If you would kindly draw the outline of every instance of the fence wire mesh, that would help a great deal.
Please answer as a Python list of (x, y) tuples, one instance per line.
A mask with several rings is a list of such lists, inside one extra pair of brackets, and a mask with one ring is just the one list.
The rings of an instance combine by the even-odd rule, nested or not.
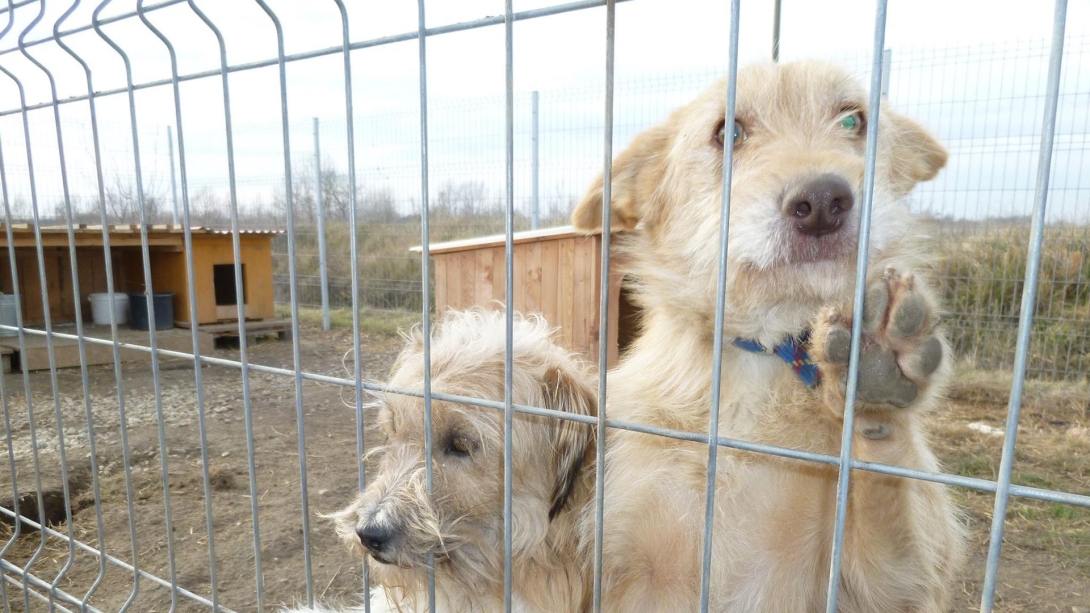
[[(950, 165), (936, 181), (920, 185), (910, 202), (916, 212), (933, 221), (932, 231), (944, 251), (936, 263), (958, 355), (986, 369), (1004, 368), (1012, 362), (1026, 251), (1028, 237), (1037, 144), (1035, 130), (1043, 103), (1048, 41), (1026, 40), (1011, 43), (893, 51), (889, 74), (889, 102), (932, 129), (952, 153)], [(1061, 80), (1052, 197), (1030, 371), (1038, 377), (1081, 380), (1090, 368), (1089, 250), (1090, 192), (1085, 170), (1090, 147), (1088, 58), (1090, 39), (1078, 34), (1065, 42), (1066, 69)], [(421, 303), (419, 259), (407, 251), (419, 242), (418, 140), (413, 131), (419, 115), (415, 110), (369, 112), (356, 113), (355, 124), (369, 153), (360, 160), (356, 195), (360, 241), (361, 302), (371, 309), (417, 311)], [(430, 200), (432, 239), (437, 242), (503, 233), (503, 131), (494, 119), (505, 108), (502, 96), (461, 100), (432, 100), (430, 126), (432, 184), (437, 188)], [(533, 165), (532, 92), (515, 95), (516, 232), (531, 228), (536, 176), (541, 227), (565, 225), (571, 206), (600, 169), (596, 149), (601, 126), (602, 89), (589, 87), (538, 92), (539, 162)], [(349, 210), (343, 116), (318, 118), (323, 164), (316, 170), (312, 118), (295, 119), (291, 125), (299, 305), (312, 309), (323, 306), (317, 218), (319, 191), (324, 202), (328, 304), (346, 320), (352, 302), (348, 220)], [(283, 178), (268, 161), (280, 131), (247, 122), (239, 126), (240, 222), (243, 228), (285, 227)], [(678, 74), (617, 79), (615, 142), (622, 145), (723, 74), (723, 66)], [(194, 223), (215, 227), (229, 226), (227, 182), (210, 154), (216, 123), (203, 122), (190, 128), (190, 141), (202, 144), (199, 171), (189, 184)], [(168, 124), (142, 126), (147, 144), (143, 153), (148, 218), (161, 224), (172, 220)], [(137, 223), (133, 177), (124, 160), (131, 159), (131, 149), (113, 139), (105, 145), (107, 210), (112, 223)], [(32, 133), (45, 153), (36, 173), (43, 176), (43, 219), (64, 221), (60, 194), (47, 188), (60, 183), (48, 132), (51, 120), (32, 114)], [(71, 168), (73, 219), (85, 223), (98, 221), (93, 173), (83, 164)], [(22, 220), (30, 214), (24, 162), (11, 159), (13, 215)], [(289, 303), (287, 241), (282, 237), (274, 244), (276, 296), (279, 304)], [(837, 55), (832, 58), (864, 79), (869, 70), (864, 55)], [(81, 153), (90, 149), (85, 129), (73, 129), (72, 139)], [(126, 124), (104, 123), (104, 132), (117, 134)], [(19, 147), (21, 135), (13, 134), (8, 147)]]
[[(897, 108), (932, 128), (951, 153), (950, 165), (936, 181), (921, 185), (909, 201), (914, 211), (926, 218), (942, 252), (935, 262), (959, 357), (988, 370), (1007, 368), (1013, 359), (1029, 225), (1037, 149), (1036, 128), (1043, 107), (1048, 41), (1019, 41), (1014, 43), (891, 52), (889, 100)], [(1076, 35), (1065, 44), (1067, 70), (1061, 83), (1051, 203), (1030, 371), (1036, 377), (1085, 380), (1090, 363), (1090, 312), (1087, 307), (1090, 278), (1090, 189), (1085, 172), (1090, 141), (1090, 77), (1086, 76), (1090, 39)], [(502, 233), (502, 134), (493, 119), (503, 108), (502, 98), (484, 98), (466, 102), (432, 102), (432, 174), (438, 189), (431, 200), (433, 237), (436, 242)], [(538, 178), (542, 227), (567, 225), (567, 212), (600, 169), (595, 154), (602, 119), (585, 111), (602, 104), (601, 91), (587, 88), (539, 92), (540, 161), (534, 167), (531, 146), (533, 133), (532, 94), (516, 95), (516, 173), (525, 180), (517, 182), (516, 230), (530, 229), (533, 212), (533, 176)], [(419, 260), (406, 252), (417, 241), (416, 194), (404, 185), (416, 174), (409, 155), (390, 155), (381, 166), (361, 170), (369, 189), (359, 195), (366, 252), (361, 262), (363, 278), (362, 302), (375, 309), (418, 309), (420, 299)], [(616, 143), (623, 144), (723, 74), (724, 69), (712, 68), (687, 74), (617, 80)], [(298, 198), (304, 220), (299, 236), (301, 305), (321, 307), (313, 166), (301, 164), (302, 182)], [(326, 215), (333, 220), (325, 236), (331, 255), (327, 260), (331, 309), (351, 307), (342, 207), (334, 206)], [(370, 139), (385, 150), (412, 149), (407, 131), (388, 127), (411, 125), (417, 114), (410, 111), (362, 118)], [(344, 171), (335, 166), (320, 171), (326, 202), (344, 203)], [(278, 294), (286, 303), (285, 245), (282, 238), (276, 246)], [(834, 59), (862, 77), (869, 73), (863, 56), (838, 56)], [(322, 131), (333, 137), (343, 126), (323, 123)]]
[[(430, 402), (437, 399), (503, 411), (508, 432), (515, 414), (544, 415), (598, 426), (594, 610), (601, 608), (601, 531), (606, 430), (620, 429), (708, 445), (710, 485), (719, 450), (727, 447), (842, 468), (828, 609), (835, 612), (849, 468), (997, 494), (981, 611), (992, 611), (1009, 496), (1090, 507), (1086, 494), (1011, 482), (1024, 375), (1075, 385), (1084, 411), (1090, 409), (1090, 122), (1090, 38), (1062, 35), (1066, 2), (1055, 3), (1057, 34), (1052, 40), (887, 51), (886, 81), (872, 71), (882, 63), (885, 2), (880, 2), (874, 50), (835, 58), (861, 81), (881, 85), (894, 107), (926, 124), (950, 150), (951, 163), (937, 180), (919, 186), (908, 202), (938, 240), (934, 265), (954, 349), (966, 368), (1009, 374), (1013, 385), (1002, 458), (996, 478), (936, 473), (851, 459), (851, 396), (840, 457), (610, 419), (579, 417), (512, 401), (510, 321), (504, 402), (432, 393), (428, 371), (423, 391), (377, 385), (397, 347), (388, 341), (361, 347), (364, 335), (423, 320), (426, 333), (432, 306), (428, 259), (408, 252), (415, 245), (498, 234), (506, 235), (506, 296), (512, 298), (512, 233), (564, 225), (575, 200), (602, 170), (612, 153), (728, 71), (726, 65), (660, 76), (614, 75), (612, 1), (588, 0), (519, 12), (507, 1), (505, 15), (428, 28), (422, 0), (397, 36), (351, 37), (349, 25), (363, 23), (359, 8), (334, 0), (323, 10), (344, 36), (293, 37), (282, 5), (165, 0), (132, 4), (8, 0), (0, 12), (0, 168), (7, 246), (0, 281), (14, 296), (10, 321), (0, 295), (0, 335), (12, 335), (22, 376), (0, 377), (6, 439), (0, 513), (12, 529), (0, 533), (0, 600), (4, 611), (263, 611), (299, 599), (313, 605), (343, 573), (355, 588), (367, 585), (366, 568), (331, 555), (332, 543), (309, 520), (367, 483), (364, 471), (323, 454), (323, 445), (345, 436), (358, 457), (366, 452), (363, 411), (369, 393), (385, 391), (424, 398), (430, 433)], [(516, 92), (511, 49), (515, 23), (584, 10), (606, 18), (606, 86)], [(450, 100), (427, 97), (426, 45), (449, 34), (486, 28), (505, 30), (507, 95)], [(172, 244), (188, 286), (188, 331), (127, 334), (112, 308), (106, 326), (85, 326), (94, 305), (85, 288), (137, 292), (153, 314), (152, 269), (169, 264), (152, 247), (167, 244), (156, 225), (178, 222), (184, 229)], [(207, 235), (199, 226), (229, 230), (238, 348), (218, 354), (199, 339), (193, 255)], [(278, 359), (247, 325), (245, 249), (262, 231), (273, 231), (270, 296), (292, 345)], [(411, 45), (420, 80), (407, 85), (353, 74), (352, 57), (374, 60), (397, 45)], [(325, 80), (345, 87), (322, 116), (299, 117), (288, 111), (308, 87)], [(351, 331), (350, 349), (343, 357), (302, 342), (311, 325)], [(511, 611), (511, 438), (505, 437), (505, 602)], [(270, 29), (259, 46), (219, 31), (224, 24), (250, 20)], [(419, 94), (419, 104), (383, 103), (384, 87)], [(605, 365), (608, 305), (602, 302), (598, 363)], [(335, 430), (315, 406), (346, 404)], [(710, 553), (703, 564), (702, 610), (708, 610)], [(606, 234), (601, 296), (608, 296), (610, 260)], [(196, 45), (218, 49), (211, 64), (194, 60)], [(734, 0), (731, 42), (736, 62), (739, 2)], [(38, 311), (27, 311), (25, 288), (41, 294)], [(32, 373), (28, 356), (44, 350), (42, 373)], [(222, 428), (245, 445), (229, 446), (212, 429)], [(604, 408), (607, 372), (600, 368), (599, 399)], [(708, 485), (707, 517), (715, 512), (715, 488)], [(121, 366), (135, 355), (147, 358), (147, 366)], [(255, 98), (250, 90), (275, 91), (273, 99)], [(718, 422), (718, 402), (710, 414), (710, 432)]]

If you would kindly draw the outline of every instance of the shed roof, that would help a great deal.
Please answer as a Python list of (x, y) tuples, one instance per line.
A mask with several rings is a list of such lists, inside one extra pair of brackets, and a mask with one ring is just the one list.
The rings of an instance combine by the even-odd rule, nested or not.
[[(153, 224), (148, 229), (148, 233), (184, 233), (184, 226), (179, 224)], [(112, 224), (108, 226), (110, 233), (126, 234), (140, 232), (141, 224)], [(93, 233), (102, 234), (102, 224), (73, 224), (73, 232), (77, 234), (86, 233)], [(192, 234), (232, 234), (232, 229), (217, 229), (200, 226), (194, 226), (190, 228)], [(39, 226), (41, 233), (67, 233), (68, 225), (43, 225)], [(242, 229), (240, 234), (267, 234), (272, 235), (283, 234), (285, 230), (265, 229)], [(27, 223), (14, 223), (10, 225), (13, 232), (34, 232), (34, 225)], [(0, 222), (0, 231), (6, 231), (6, 225)]]
[[(149, 246), (180, 246), (184, 244), (184, 226), (177, 224), (155, 224), (147, 228), (148, 242)], [(137, 224), (117, 224), (108, 226), (111, 246), (141, 246), (141, 226)], [(103, 241), (103, 225), (76, 224), (71, 227), (77, 246), (101, 246)], [(69, 226), (65, 225), (39, 225), (36, 230), (42, 235), (42, 246), (67, 246)], [(35, 225), (26, 223), (15, 223), (10, 226), (15, 247), (36, 246)], [(190, 229), (192, 235), (232, 235), (232, 230), (215, 229), (197, 226)], [(284, 230), (262, 229), (240, 230), (240, 235), (257, 236), (273, 236), (283, 234)], [(7, 246), (7, 228), (5, 224), (0, 223), (0, 246)]]
[[(503, 233), (496, 235), (429, 244), (429, 253), (433, 255), (486, 248), (501, 247), (506, 245), (506, 237)], [(513, 234), (513, 244), (520, 244), (572, 238), (580, 238), (600, 234), (600, 230), (588, 233), (574, 229), (571, 225), (546, 229), (517, 232)], [(409, 250), (419, 254), (422, 250), (422, 246), (416, 245)]]

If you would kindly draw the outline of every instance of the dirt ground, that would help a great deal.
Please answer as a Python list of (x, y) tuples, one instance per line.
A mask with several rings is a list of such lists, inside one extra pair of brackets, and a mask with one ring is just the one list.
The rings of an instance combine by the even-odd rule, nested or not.
[[(296, 410), (293, 378), (257, 372), (250, 374), (265, 611), (301, 600), (306, 593)], [(219, 604), (241, 613), (257, 610), (251, 506), (240, 371), (212, 365), (202, 370), (207, 411), (207, 434)], [(1011, 503), (997, 611), (1070, 613), (1073, 607), (1090, 607), (1090, 510), (1049, 503), (1018, 501)], [(361, 587), (360, 563), (342, 551), (329, 524), (316, 514), (336, 510), (352, 497), (357, 485), (355, 419), (350, 388), (305, 381), (303, 387), (314, 596), (322, 601), (349, 600)], [(206, 598), (211, 596), (209, 554), (193, 367), (188, 362), (164, 365), (161, 380), (173, 527), (174, 571), (179, 585)], [(1090, 493), (1090, 421), (1086, 413), (1086, 384), (1076, 388), (1030, 385), (1020, 433), (1014, 481), (1028, 485)], [(123, 382), (128, 425), (139, 568), (157, 577), (170, 578), (157, 424), (149, 365), (125, 365)], [(1002, 438), (973, 423), (1002, 429), (1009, 383), (992, 376), (964, 375), (946, 410), (934, 416), (935, 446), (950, 471), (972, 476), (995, 478)], [(108, 553), (129, 561), (132, 557), (114, 374), (110, 365), (89, 370), (99, 463), (103, 526)], [(97, 534), (89, 467), (87, 429), (78, 368), (59, 372), (58, 387), (76, 509), (72, 529), (77, 538), (94, 546)], [(964, 572), (955, 612), (978, 610), (993, 496), (958, 490), (956, 495), (972, 534), (972, 557)], [(43, 487), (57, 489), (60, 482), (53, 400), (48, 372), (30, 376)], [(352, 349), (349, 331), (307, 328), (301, 334), (301, 366), (308, 372), (347, 377), (343, 355)], [(48, 537), (39, 556), (40, 533), (24, 531), (2, 558), (21, 567), (33, 558), (30, 572), (51, 582), (70, 560), (66, 543)], [(34, 491), (34, 472), (21, 375), (6, 375), (20, 492)], [(109, 564), (89, 603), (103, 611), (115, 611), (133, 594), (133, 573)], [(400, 344), (396, 337), (375, 335), (364, 338), (363, 377), (377, 381), (385, 377)], [(100, 575), (96, 557), (79, 550), (57, 586), (81, 598)], [(148, 613), (169, 611), (171, 591), (142, 577), (130, 611)], [(252, 363), (292, 368), (292, 343), (268, 340), (250, 349)], [(0, 475), (0, 502), (11, 497), (9, 464), (5, 448)], [(24, 611), (21, 590), (9, 584), (5, 588), (13, 611)], [(210, 609), (181, 595), (177, 612), (206, 611)], [(0, 548), (11, 539), (12, 527), (0, 523)], [(237, 359), (238, 349), (217, 349), (216, 356)], [(48, 611), (47, 605), (31, 600), (30, 611)], [(63, 513), (54, 529), (66, 532)]]

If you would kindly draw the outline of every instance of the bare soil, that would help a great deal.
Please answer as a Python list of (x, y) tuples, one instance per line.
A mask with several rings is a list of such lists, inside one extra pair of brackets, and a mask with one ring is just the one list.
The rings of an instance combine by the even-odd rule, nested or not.
[[(128, 432), (137, 559), (141, 570), (166, 580), (175, 575), (179, 586), (211, 599), (210, 559), (194, 372), (190, 363), (165, 363), (160, 378), (173, 536), (173, 571), (168, 550), (158, 423), (149, 365), (125, 364), (123, 382)], [(252, 372), (250, 378), (255, 452), (254, 457), (265, 611), (304, 600), (307, 591), (295, 384), (290, 376)], [(210, 480), (218, 603), (240, 613), (258, 611), (250, 488), (240, 370), (210, 365), (202, 370)], [(361, 564), (343, 551), (329, 524), (317, 514), (336, 510), (349, 500), (357, 489), (356, 432), (351, 388), (305, 380), (302, 386), (310, 525), (311, 590), (318, 600), (351, 602), (361, 588)], [(997, 611), (1070, 613), (1073, 607), (1090, 607), (1090, 510), (1051, 503), (1017, 500), (1011, 504), (1004, 547)], [(1021, 484), (1090, 493), (1090, 421), (1086, 414), (1086, 384), (1078, 387), (1030, 386), (1019, 435), (1015, 481)], [(964, 376), (946, 410), (933, 416), (936, 449), (951, 472), (991, 479), (997, 474), (1002, 438), (968, 426), (975, 422), (1002, 429), (1010, 384), (994, 376)], [(134, 558), (113, 366), (90, 368), (89, 377), (96, 437), (103, 530), (107, 553), (129, 562)], [(99, 546), (85, 412), (79, 369), (60, 370), (57, 379), (74, 504), (72, 531), (80, 541)], [(36, 576), (66, 592), (81, 599), (100, 576), (98, 557), (78, 550), (71, 559), (66, 542), (24, 529), (2, 558), (11, 565), (26, 566)], [(971, 558), (963, 572), (960, 593), (953, 611), (977, 611), (994, 496), (958, 489), (955, 494), (972, 533)], [(48, 372), (30, 376), (43, 491), (61, 493), (55, 408)], [(300, 366), (308, 372), (347, 377), (352, 345), (349, 331), (306, 328), (300, 334)], [(5, 376), (19, 491), (35, 491), (32, 448), (21, 374)], [(101, 611), (117, 611), (134, 592), (133, 573), (110, 563), (88, 602)], [(395, 337), (376, 335), (363, 338), (363, 377), (379, 381), (386, 376), (401, 342)], [(171, 590), (141, 577), (130, 612), (155, 613), (171, 610)], [(291, 369), (293, 364), (292, 343), (269, 340), (250, 348), (252, 363)], [(10, 505), (10, 465), (4, 448), (0, 471), (0, 504)], [(25, 611), (21, 589), (6, 582), (6, 595), (13, 611)], [(176, 612), (209, 611), (209, 607), (180, 594)], [(12, 538), (12, 526), (0, 523), (0, 548)], [(68, 529), (62, 506), (53, 528), (64, 534)], [(237, 359), (238, 349), (218, 349), (215, 356)], [(30, 611), (47, 611), (47, 604), (30, 599)]]
[[(997, 589), (996, 611), (1035, 613), (1079, 613), (1090, 608), (1090, 508), (1012, 497), (1008, 510)], [(1072, 385), (1029, 382), (1023, 404), (1011, 482), (1028, 486), (1090, 495), (1090, 419), (1086, 411), (1090, 397), (1086, 381)], [(993, 480), (997, 479), (1003, 439), (996, 431), (984, 434), (969, 424), (982, 424), (1002, 431), (1007, 413), (1010, 385), (1008, 376), (966, 374), (952, 391), (948, 408), (932, 416), (934, 444), (947, 472)], [(979, 611), (995, 494), (956, 488), (952, 490), (970, 530), (970, 560), (962, 572), (962, 588), (953, 611), (964, 612)]]
[[(306, 599), (302, 498), (294, 377), (250, 371), (250, 387), (265, 611)], [(240, 369), (208, 365), (202, 370), (219, 604), (239, 612), (258, 610), (247, 450)], [(329, 524), (316, 514), (337, 510), (353, 497), (358, 485), (354, 392), (350, 387), (304, 381), (302, 388), (311, 540), (312, 591), (322, 599), (357, 593), (361, 584), (361, 564), (344, 553)], [(165, 363), (160, 376), (173, 533), (173, 566), (178, 585), (205, 598), (211, 598), (210, 563), (195, 379), (191, 362)], [(150, 364), (125, 364), (123, 382), (128, 427), (136, 543), (140, 569), (165, 580), (171, 577), (164, 509), (162, 466)], [(99, 485), (107, 553), (130, 562), (133, 556), (113, 366), (89, 368), (100, 476)], [(79, 368), (57, 372), (74, 503), (73, 533), (80, 541), (99, 546), (90, 476), (87, 430)], [(307, 328), (300, 332), (300, 365), (307, 372), (350, 378), (352, 342), (349, 331)], [(48, 371), (30, 376), (44, 490), (61, 493), (54, 406)], [(11, 397), (19, 491), (34, 491), (34, 473), (21, 374), (6, 375), (5, 386)], [(133, 592), (133, 573), (107, 563), (105, 575), (89, 602), (101, 611), (117, 611)], [(398, 339), (380, 335), (364, 337), (361, 366), (364, 379), (384, 380), (401, 344)], [(81, 599), (99, 575), (97, 556), (77, 550), (73, 562), (56, 587)], [(30, 572), (51, 583), (70, 557), (66, 542), (49, 537)], [(171, 610), (171, 590), (142, 577), (130, 611), (153, 613)], [(264, 340), (249, 350), (250, 363), (292, 369), (292, 342)], [(23, 567), (42, 544), (39, 532), (25, 530), (3, 559)], [(0, 485), (0, 499), (11, 499), (9, 464), (5, 448)], [(175, 610), (182, 612), (211, 610), (181, 595)], [(14, 611), (24, 610), (20, 589), (6, 586)], [(238, 349), (217, 349), (214, 356), (238, 360)], [(0, 525), (0, 544), (8, 541), (13, 530), (10, 525)], [(47, 604), (30, 600), (30, 611), (48, 611)], [(58, 532), (67, 532), (62, 505)]]

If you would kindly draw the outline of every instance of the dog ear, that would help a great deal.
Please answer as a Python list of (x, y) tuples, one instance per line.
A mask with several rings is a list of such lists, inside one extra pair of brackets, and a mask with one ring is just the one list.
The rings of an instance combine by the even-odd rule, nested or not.
[[(579, 476), (588, 450), (593, 442), (594, 434), (591, 425), (568, 420), (556, 420), (552, 433), (552, 441), (555, 457), (556, 476), (552, 492), (549, 519), (553, 519), (564, 507)], [(543, 390), (546, 407), (572, 414), (592, 416), (597, 414), (597, 391), (586, 379), (585, 375), (567, 366), (548, 366), (543, 382)]]
[(891, 181), (902, 193), (908, 193), (917, 183), (932, 180), (945, 165), (948, 158), (947, 150), (925, 129), (914, 121), (882, 108), (881, 129), (888, 140)]
[[(629, 146), (613, 160), (612, 168), (611, 215), (611, 230), (633, 230), (646, 213), (644, 208), (664, 174), (664, 161), (671, 131), (668, 124), (661, 124), (637, 135)], [(603, 188), (604, 175), (599, 175), (580, 201), (574, 207), (571, 217), (572, 224), (576, 229), (587, 232), (599, 231), (602, 226)]]
[(402, 346), (399, 353), (391, 367), (390, 372), (391, 377), (400, 371), (406, 364), (418, 361), (422, 364), (422, 357), (421, 353), (423, 349), (424, 337), (422, 329), (419, 324), (415, 324), (408, 329), (398, 328), (398, 334), (402, 341)]
[(419, 324), (415, 324), (407, 331), (399, 330), (400, 333), (404, 341), (406, 348), (411, 348), (415, 350), (422, 350), (424, 341), (423, 327)]

